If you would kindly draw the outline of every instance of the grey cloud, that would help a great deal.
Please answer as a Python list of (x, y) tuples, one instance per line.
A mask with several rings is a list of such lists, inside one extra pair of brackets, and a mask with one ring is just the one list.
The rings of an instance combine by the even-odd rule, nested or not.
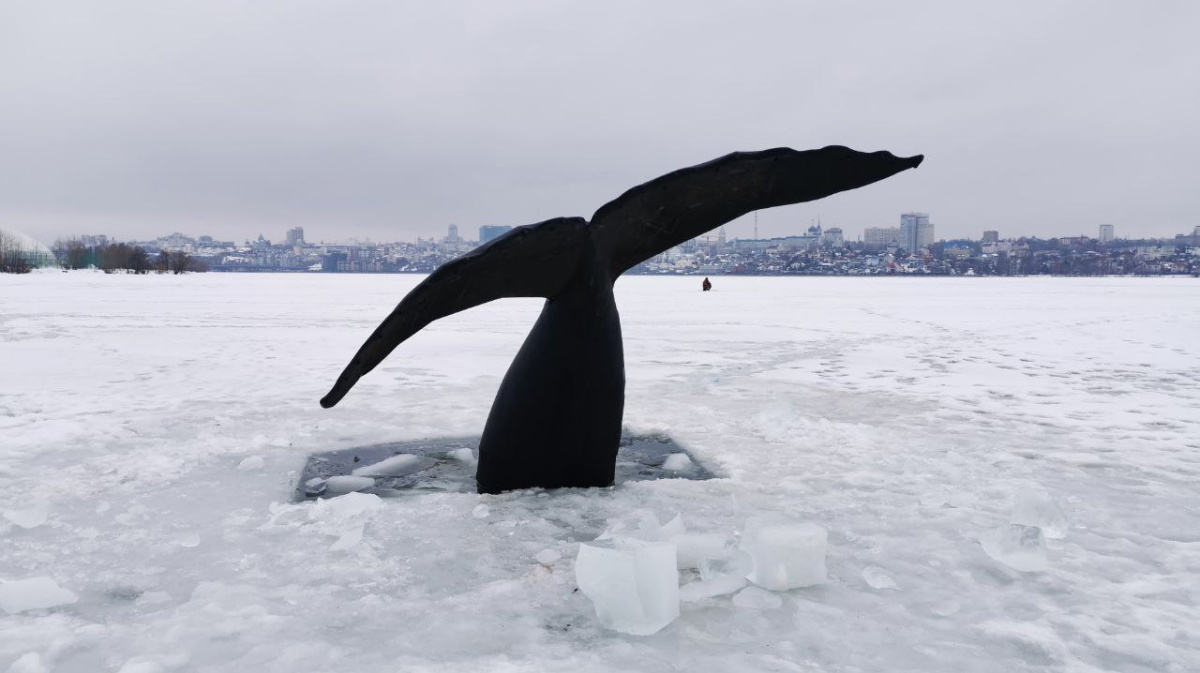
[[(761, 233), (782, 235), (819, 216), (856, 234), (864, 227), (895, 223), (901, 210), (931, 211), (940, 237), (975, 236), (984, 228), (1045, 236), (1093, 233), (1100, 222), (1116, 222), (1119, 235), (1167, 235), (1200, 224), (1193, 157), (1200, 151), (1200, 50), (1193, 38), (1200, 14), (1193, 3), (801, 3), (321, 2), (266, 3), (48, 2), (14, 0), (0, 9), (0, 223), (44, 238), (88, 232), (140, 238), (178, 230), (239, 239), (303, 224), (312, 240), (356, 236), (404, 238), (442, 233), (451, 221), (468, 232), (481, 223), (528, 223), (558, 215), (585, 215), (639, 181), (737, 149), (838, 144), (928, 155), (921, 169), (858, 192), (760, 214)], [(746, 218), (730, 227), (731, 235), (749, 235)]]

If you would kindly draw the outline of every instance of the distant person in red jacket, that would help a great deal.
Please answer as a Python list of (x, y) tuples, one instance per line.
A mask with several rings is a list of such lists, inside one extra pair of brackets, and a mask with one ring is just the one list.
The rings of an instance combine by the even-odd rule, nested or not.
[(706, 292), (711, 290), (712, 284), (706, 276), (702, 283), (702, 291)]

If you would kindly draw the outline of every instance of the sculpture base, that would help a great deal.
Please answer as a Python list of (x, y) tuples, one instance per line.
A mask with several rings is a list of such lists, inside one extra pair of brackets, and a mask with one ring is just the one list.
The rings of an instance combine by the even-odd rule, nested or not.
[[(478, 437), (468, 438), (444, 438), (369, 445), (309, 455), (294, 495), (296, 501), (321, 497), (332, 497), (353, 490), (389, 497), (438, 492), (474, 492)], [(623, 432), (618, 452), (615, 473), (615, 483), (668, 478), (703, 480), (715, 477), (685, 449), (666, 436), (658, 434), (638, 435)], [(355, 475), (374, 479), (373, 485), (359, 488), (366, 480), (344, 479)]]

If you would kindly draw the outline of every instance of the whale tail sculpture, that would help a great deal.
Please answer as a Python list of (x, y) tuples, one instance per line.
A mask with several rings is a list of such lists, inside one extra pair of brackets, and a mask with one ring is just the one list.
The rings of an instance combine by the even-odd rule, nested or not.
[(545, 297), (547, 301), (541, 314), (502, 381), (480, 441), (477, 486), (482, 494), (529, 487), (600, 487), (612, 485), (624, 403), (624, 367), (619, 318), (612, 291), (616, 278), (636, 264), (754, 210), (814, 200), (876, 182), (922, 163), (922, 155), (903, 159), (886, 152), (862, 153), (837, 145), (817, 150), (797, 151), (786, 148), (731, 154), (697, 166), (678, 170), (636, 187), (600, 208), (589, 222), (581, 218), (558, 218), (517, 228), (443, 266), (414, 288), (365, 341), (320, 404), (327, 409), (337, 404), (363, 375), (367, 374), (405, 340), (435, 320), (502, 297)]

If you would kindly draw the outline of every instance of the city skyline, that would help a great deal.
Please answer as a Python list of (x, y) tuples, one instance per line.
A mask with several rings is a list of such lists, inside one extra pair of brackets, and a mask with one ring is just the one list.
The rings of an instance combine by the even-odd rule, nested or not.
[[(899, 223), (895, 226), (868, 226), (857, 234), (815, 219), (806, 226), (798, 222), (793, 228), (778, 235), (746, 236), (729, 235), (729, 226), (725, 225), (700, 236), (695, 240), (764, 241), (809, 235), (815, 230), (836, 231), (839, 240), (880, 246), (922, 249), (935, 242), (968, 241), (995, 242), (1000, 240), (1094, 238), (1103, 243), (1119, 240), (1169, 240), (1177, 236), (1200, 237), (1200, 225), (1161, 236), (1126, 236), (1115, 223), (1102, 223), (1095, 225), (1092, 232), (1081, 232), (1041, 237), (1019, 232), (1014, 234), (998, 230), (983, 230), (973, 235), (950, 237), (936, 235), (937, 225), (926, 212), (908, 212), (899, 215)], [(181, 247), (184, 240), (216, 242), (218, 247), (232, 247), (260, 242), (277, 245), (340, 246), (366, 244), (375, 245), (399, 243), (441, 242), (483, 244), (511, 230), (513, 225), (484, 225), (466, 227), (467, 236), (460, 235), (458, 223), (449, 223), (442, 235), (416, 236), (411, 238), (385, 237), (348, 237), (327, 239), (321, 236), (307, 236), (303, 227), (289, 227), (281, 238), (269, 234), (273, 231), (261, 229), (256, 234), (246, 233), (223, 240), (210, 234), (180, 231), (138, 238), (129, 238), (101, 232), (76, 233), (50, 241), (34, 240), (49, 247), (71, 241), (80, 241), (86, 246), (98, 245), (102, 241), (137, 243), (164, 242), (171, 248)], [(477, 236), (469, 235), (477, 230)], [(10, 229), (14, 233), (25, 233)]]
[[(919, 170), (861, 191), (758, 214), (760, 236), (780, 236), (815, 218), (850, 231), (892, 224), (892, 212), (935, 211), (944, 238), (975, 236), (981, 230), (1019, 230), (1042, 237), (1091, 233), (1098, 223), (1116, 222), (1128, 236), (1169, 236), (1200, 223), (1200, 201), (1187, 158), (1200, 152), (1200, 92), (1200, 49), (1190, 35), (1200, 20), (1200, 4), (1023, 3), (977, 6), (942, 1), (898, 6), (768, 4), (728, 7), (683, 3), (576, 5), (457, 3), (435, 5), (361, 2), (258, 7), (189, 1), (148, 12), (135, 5), (68, 3), (9, 2), (0, 12), (0, 75), (8, 103), (0, 110), (0, 225), (46, 240), (85, 231), (138, 239), (173, 230), (204, 231), (218, 238), (302, 226), (315, 238), (410, 238), (439, 235), (448, 223), (524, 225), (559, 216), (588, 216), (633, 184), (734, 151), (786, 146), (802, 149), (834, 144), (929, 157)], [(750, 237), (753, 215), (729, 224), (730, 237)]]

